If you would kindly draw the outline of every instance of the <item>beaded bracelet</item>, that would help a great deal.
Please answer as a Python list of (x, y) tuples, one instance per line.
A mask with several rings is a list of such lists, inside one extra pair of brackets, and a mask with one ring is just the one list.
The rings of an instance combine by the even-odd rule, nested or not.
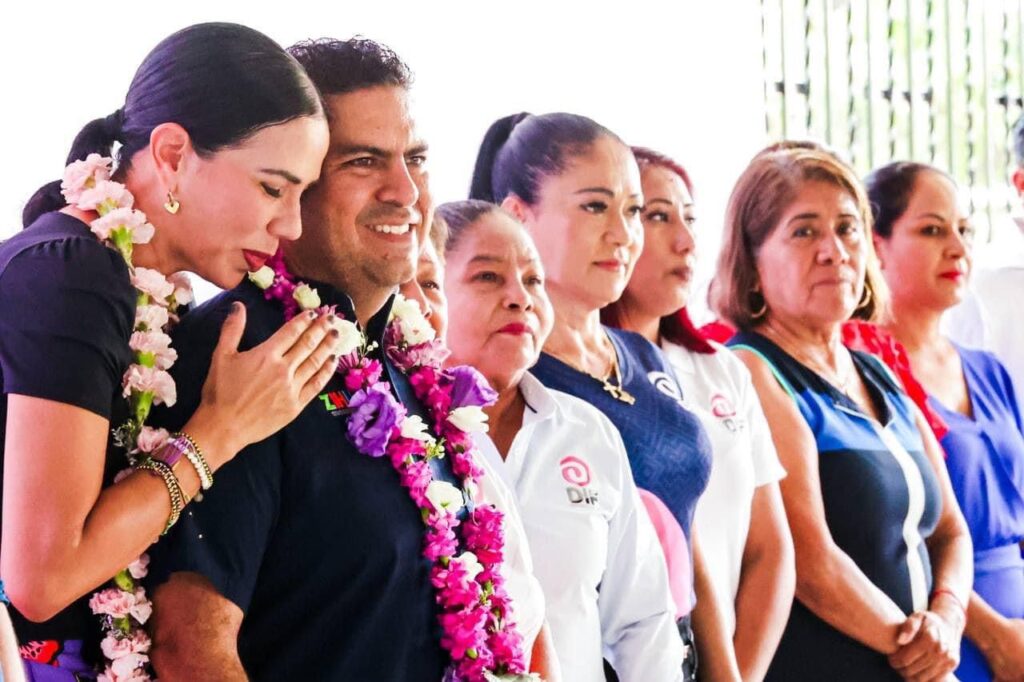
[(208, 490), (213, 484), (213, 473), (205, 459), (200, 448), (194, 439), (188, 434), (184, 432), (176, 432), (171, 436), (176, 439), (183, 439), (187, 442), (188, 446), (183, 452), (195, 469), (201, 483), (202, 490)]
[(147, 457), (136, 464), (135, 469), (147, 471), (162, 478), (167, 488), (171, 504), (171, 513), (168, 518), (166, 525), (161, 535), (165, 535), (178, 520), (181, 512), (188, 500), (182, 490), (178, 481), (170, 467), (162, 461)]

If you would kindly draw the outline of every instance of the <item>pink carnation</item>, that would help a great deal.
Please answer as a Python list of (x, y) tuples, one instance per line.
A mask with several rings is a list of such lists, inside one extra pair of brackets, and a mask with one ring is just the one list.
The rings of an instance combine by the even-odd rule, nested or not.
[(175, 292), (175, 286), (159, 271), (147, 268), (137, 267), (131, 277), (132, 284), (135, 288), (148, 295), (158, 304), (166, 305), (166, 300)]
[(177, 305), (187, 305), (194, 300), (193, 292), (190, 280), (188, 276), (185, 272), (178, 272), (170, 275), (167, 279), (174, 287), (173, 297)]
[(169, 407), (174, 405), (176, 401), (176, 388), (173, 378), (166, 371), (151, 367), (132, 364), (124, 376), (123, 381), (124, 388), (123, 393), (124, 397), (129, 397), (132, 391), (143, 393), (152, 393), (154, 404), (165, 404)]
[(121, 183), (112, 182), (108, 180), (99, 180), (93, 187), (83, 190), (74, 206), (82, 210), (95, 210), (102, 215), (119, 208), (129, 208), (133, 205), (134, 197)]
[(148, 565), (150, 561), (149, 555), (145, 553), (141, 555), (127, 567), (129, 574), (136, 580), (140, 579), (146, 576), (148, 572)]
[(145, 589), (141, 587), (136, 587), (134, 594), (135, 603), (129, 610), (130, 615), (141, 624), (145, 624), (152, 614), (152, 603), (146, 597)]
[(139, 451), (146, 453), (151, 453), (155, 451), (165, 443), (169, 437), (169, 432), (164, 428), (157, 429), (147, 426), (143, 426), (137, 438), (136, 447)]
[(61, 191), (68, 204), (74, 205), (80, 199), (82, 192), (95, 186), (96, 182), (109, 180), (111, 173), (112, 158), (104, 157), (97, 153), (90, 153), (85, 160), (74, 161), (65, 168), (61, 185)]
[(159, 305), (151, 304), (138, 306), (136, 310), (135, 323), (134, 328), (141, 330), (160, 330), (169, 323), (169, 314), (166, 308)]
[[(144, 667), (139, 667), (132, 670), (127, 675), (119, 674), (114, 668), (113, 664), (106, 668), (104, 672), (97, 677), (97, 682), (150, 682), (151, 678)], [(117, 666), (118, 671), (129, 664), (128, 663)], [(147, 661), (149, 657), (145, 657)]]
[(151, 331), (137, 331), (132, 334), (129, 343), (130, 348), (138, 353), (152, 354), (157, 368), (165, 370), (171, 367), (177, 358), (177, 353), (171, 346), (171, 337), (159, 330)]
[[(121, 657), (113, 660), (110, 664), (108, 668), (111, 674), (111, 678), (113, 682), (119, 682), (123, 680), (136, 680), (149, 679), (144, 669), (145, 664), (150, 660), (147, 655), (139, 653), (129, 653)], [(146, 676), (141, 677), (139, 673)]]
[(89, 601), (90, 608), (94, 614), (105, 615), (115, 618), (122, 618), (128, 616), (131, 608), (135, 607), (136, 601), (134, 594), (123, 591), (118, 588), (108, 588), (95, 593)]
[(142, 653), (146, 653), (150, 650), (151, 642), (150, 637), (142, 630), (138, 630), (130, 637), (120, 637), (113, 635), (109, 635), (102, 640), (101, 644), (101, 648), (105, 657), (110, 660), (122, 658), (131, 654)]
[(140, 211), (126, 207), (122, 207), (108, 212), (99, 218), (91, 222), (91, 231), (102, 240), (107, 240), (111, 238), (111, 233), (116, 229), (124, 228), (129, 230), (131, 234), (131, 242), (135, 244), (144, 244), (150, 241), (154, 233), (154, 227), (147, 222), (145, 214)]

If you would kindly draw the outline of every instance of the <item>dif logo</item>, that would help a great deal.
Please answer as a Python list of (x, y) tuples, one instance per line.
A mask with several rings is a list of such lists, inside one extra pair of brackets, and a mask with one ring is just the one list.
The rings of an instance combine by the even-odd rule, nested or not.
[(744, 420), (738, 416), (735, 409), (732, 404), (724, 395), (716, 393), (711, 399), (711, 404), (710, 408), (713, 415), (719, 419), (722, 423), (730, 432), (735, 433), (743, 429), (744, 425)]
[(591, 473), (588, 465), (585, 461), (578, 457), (570, 455), (559, 461), (562, 478), (569, 484), (566, 488), (568, 499), (573, 504), (597, 505), (598, 500), (598, 491), (587, 487), (591, 481)]

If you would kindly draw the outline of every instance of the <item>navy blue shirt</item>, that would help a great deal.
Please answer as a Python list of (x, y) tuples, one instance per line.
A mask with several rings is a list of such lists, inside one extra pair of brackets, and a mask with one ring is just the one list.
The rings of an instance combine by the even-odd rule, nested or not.
[(576, 396), (592, 404), (604, 413), (621, 432), (636, 484), (658, 496), (673, 514), (689, 540), (695, 506), (709, 479), (711, 468), (711, 447), (709, 439), (698, 418), (681, 405), (682, 393), (674, 374), (660, 350), (638, 333), (605, 327), (617, 355), (623, 388), (635, 398), (635, 404), (630, 405), (615, 398), (603, 389), (601, 382), (548, 354), (543, 354), (531, 372), (547, 386)]
[[(0, 441), (0, 463), (2, 467), (6, 434), (8, 393), (61, 402), (87, 410), (120, 425), (128, 416), (127, 403), (121, 395), (121, 378), (133, 358), (128, 344), (133, 327), (136, 297), (125, 262), (117, 252), (103, 245), (82, 221), (59, 211), (42, 215), (31, 226), (0, 244)], [(100, 624), (87, 607), (88, 594), (45, 623), (31, 623), (13, 609), (12, 618), (19, 641), (80, 639), (86, 642), (83, 654), (90, 661), (99, 660)], [(106, 455), (104, 483), (110, 483), (114, 473), (127, 464), (123, 452), (110, 447)]]
[[(931, 561), (925, 543), (936, 527), (941, 513), (941, 490), (915, 421), (916, 408), (877, 357), (851, 350), (854, 365), (881, 413), (881, 421), (875, 420), (844, 394), (765, 337), (753, 332), (742, 332), (729, 341), (729, 347), (751, 351), (763, 358), (795, 403), (814, 436), (818, 450), (819, 479), (827, 526), (834, 541), (855, 563), (864, 575), (906, 613), (926, 609), (932, 585)], [(766, 679), (771, 681), (814, 680), (901, 680), (884, 656), (837, 630), (797, 600)]]
[[(428, 561), (422, 558), (424, 523), (387, 457), (373, 458), (359, 453), (346, 437), (346, 414), (334, 408), (329, 399), (314, 399), (291, 424), (267, 440), (248, 447), (216, 473), (215, 482), (202, 501), (189, 506), (174, 529), (152, 551), (151, 574), (155, 583), (180, 570), (200, 573), (244, 612), (238, 643), (242, 663), (253, 680), (385, 680), (438, 682), (449, 660), (441, 648)], [(180, 426), (197, 407), (212, 352), (231, 303), (238, 299), (247, 306), (248, 320), (242, 348), (252, 347), (270, 337), (284, 322), (280, 304), (266, 301), (261, 291), (247, 282), (187, 314), (174, 333), (181, 359), (173, 368), (178, 385), (178, 403), (171, 413), (155, 417), (171, 428)], [(423, 414), (404, 375), (385, 364), (392, 386), (411, 413)], [(314, 283), (325, 305), (335, 305), (347, 319), (355, 319), (349, 298), (325, 284)], [(390, 309), (390, 302), (367, 325), (367, 336), (380, 342)], [(455, 483), (446, 459), (432, 461), (435, 477)], [(336, 374), (322, 394), (342, 390), (342, 378)]]

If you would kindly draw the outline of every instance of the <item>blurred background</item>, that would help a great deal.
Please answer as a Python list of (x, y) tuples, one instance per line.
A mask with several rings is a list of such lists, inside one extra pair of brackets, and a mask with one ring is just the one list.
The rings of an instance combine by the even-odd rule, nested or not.
[(117, 109), (138, 63), (161, 38), (188, 24), (211, 20), (241, 22), (264, 32), (285, 46), (304, 38), (365, 36), (390, 45), (415, 70), (415, 116), (431, 148), (431, 183), (438, 202), (465, 197), (478, 143), (494, 118), (522, 110), (538, 113), (562, 110), (590, 115), (630, 142), (662, 150), (686, 165), (694, 181), (699, 220), (700, 282), (709, 279), (717, 251), (724, 209), (732, 184), (751, 156), (764, 145), (782, 138), (816, 139), (845, 156), (862, 173), (895, 158), (926, 160), (947, 169), (966, 190), (982, 242), (998, 242), (1017, 210), (1007, 179), (1013, 160), (1007, 132), (1024, 108), (1024, 0), (767, 0), (580, 2), (525, 0), (515, 3), (382, 1), (319, 3), (298, 0), (282, 3), (184, 0), (173, 4), (80, 2), (23, 3), (0, 22), (0, 114), (6, 159), (0, 171), (0, 240), (20, 229), (21, 206), (40, 184), (60, 176), (71, 140), (84, 123)]

